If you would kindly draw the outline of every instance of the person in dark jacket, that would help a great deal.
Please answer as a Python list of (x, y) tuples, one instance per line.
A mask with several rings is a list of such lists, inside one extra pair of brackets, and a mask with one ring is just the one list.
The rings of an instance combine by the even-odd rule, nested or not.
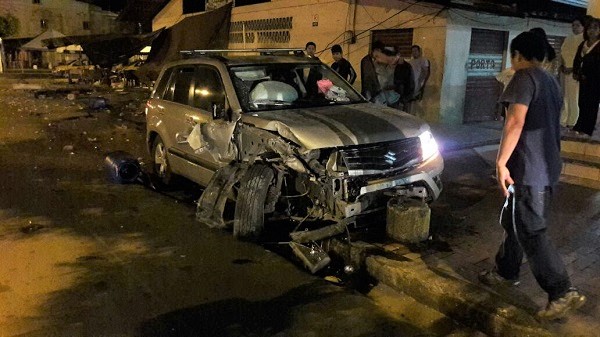
[(342, 49), (340, 45), (337, 44), (331, 47), (332, 56), (335, 62), (332, 64), (331, 68), (335, 71), (342, 77), (352, 85), (356, 79), (357, 75), (354, 69), (348, 60), (345, 59), (342, 54)]
[(592, 136), (597, 119), (598, 109), (600, 102), (600, 93), (597, 88), (600, 88), (600, 46), (597, 45), (600, 40), (600, 21), (596, 18), (589, 20), (584, 28), (584, 40), (578, 48), (574, 61), (573, 70), (575, 79), (579, 81), (579, 116), (577, 122), (573, 128), (578, 134)]
[(378, 79), (377, 74), (377, 70), (379, 67), (375, 62), (373, 55), (374, 52), (379, 51), (379, 52), (385, 47), (381, 41), (376, 41), (372, 44), (370, 53), (365, 56), (361, 59), (360, 69), (361, 73), (361, 93), (368, 101), (374, 102), (374, 98), (379, 94), (381, 90), (381, 86)]
[(394, 47), (386, 47), (379, 51), (375, 51), (373, 55), (377, 63), (385, 65), (384, 69), (378, 76), (382, 91), (375, 98), (375, 102), (381, 104), (400, 109), (404, 109), (406, 104), (413, 98), (414, 90), (414, 79), (411, 65), (407, 62), (399, 55)]

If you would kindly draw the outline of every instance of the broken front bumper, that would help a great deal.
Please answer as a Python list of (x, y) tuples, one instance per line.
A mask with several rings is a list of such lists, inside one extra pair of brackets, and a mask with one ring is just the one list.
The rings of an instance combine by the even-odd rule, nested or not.
[(440, 177), (444, 166), (442, 157), (439, 155), (433, 157), (408, 171), (397, 174), (385, 176), (367, 177), (354, 177), (344, 180), (344, 189), (347, 197), (346, 202), (343, 202), (343, 212), (345, 217), (355, 216), (361, 213), (371, 205), (373, 199), (371, 195), (389, 192), (389, 195), (404, 195), (408, 197), (418, 197), (427, 200), (436, 200), (439, 196), (442, 189), (442, 185)]

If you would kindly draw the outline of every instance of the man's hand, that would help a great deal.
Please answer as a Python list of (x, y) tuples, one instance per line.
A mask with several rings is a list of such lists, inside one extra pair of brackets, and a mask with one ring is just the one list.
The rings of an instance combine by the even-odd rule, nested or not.
[(504, 196), (509, 197), (508, 186), (514, 184), (514, 182), (511, 176), (510, 177), (510, 172), (506, 166), (498, 166), (497, 165), (496, 170), (497, 181), (501, 189)]

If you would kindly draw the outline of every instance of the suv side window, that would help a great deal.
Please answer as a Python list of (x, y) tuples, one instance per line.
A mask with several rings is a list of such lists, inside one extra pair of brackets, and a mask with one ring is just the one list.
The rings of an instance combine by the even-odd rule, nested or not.
[(165, 90), (170, 79), (173, 68), (170, 68), (166, 70), (161, 78), (161, 80), (158, 84), (155, 90), (154, 97), (158, 99), (164, 99), (165, 94)]
[(212, 104), (216, 104), (219, 106), (223, 107), (225, 102), (225, 93), (222, 81), (217, 70), (206, 67), (199, 67), (197, 71), (195, 86), (193, 97), (193, 107), (208, 111), (212, 110)]
[(190, 94), (193, 89), (193, 81), (194, 77), (195, 67), (182, 67), (174, 69), (170, 82), (166, 92), (164, 96), (164, 99), (183, 104), (189, 105), (190, 101)]

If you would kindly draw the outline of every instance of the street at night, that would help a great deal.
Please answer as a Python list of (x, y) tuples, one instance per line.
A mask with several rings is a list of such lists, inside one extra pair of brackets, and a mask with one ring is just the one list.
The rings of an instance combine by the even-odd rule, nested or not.
[(0, 0), (0, 337), (296, 337), (526, 337), (600, 337), (600, 95), (600, 0), (497, 1), (425, 0)]

